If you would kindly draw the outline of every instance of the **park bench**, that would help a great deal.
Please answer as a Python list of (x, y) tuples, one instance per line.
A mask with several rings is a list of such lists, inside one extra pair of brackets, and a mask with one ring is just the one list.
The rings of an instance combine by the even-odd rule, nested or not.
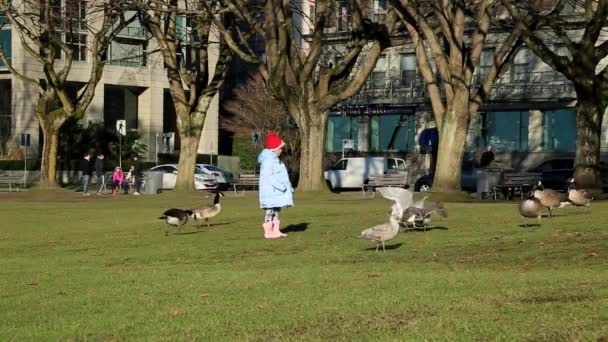
[(542, 173), (520, 172), (504, 172), (499, 183), (494, 186), (494, 199), (496, 200), (500, 189), (505, 195), (506, 199), (510, 199), (518, 193), (523, 200), (525, 192), (532, 190), (541, 178)]
[(12, 192), (12, 188), (15, 187), (17, 192), (18, 190), (19, 192), (19, 185), (23, 185), (24, 177), (22, 176), (16, 176), (0, 175), (0, 184), (8, 184), (9, 188), (9, 191)]
[(257, 190), (259, 187), (259, 175), (247, 174), (243, 174), (239, 176), (239, 178), (238, 182), (233, 184), (233, 187), (235, 196), (236, 196), (238, 188), (242, 190), (243, 197), (245, 193), (245, 189), (249, 188), (250, 189)]
[(396, 187), (405, 188), (407, 185), (407, 177), (402, 174), (384, 174), (386, 175), (374, 176), (370, 176), (365, 184), (362, 185), (362, 190), (364, 197), (368, 191), (372, 193), (372, 197), (374, 197), (376, 188), (383, 187)]

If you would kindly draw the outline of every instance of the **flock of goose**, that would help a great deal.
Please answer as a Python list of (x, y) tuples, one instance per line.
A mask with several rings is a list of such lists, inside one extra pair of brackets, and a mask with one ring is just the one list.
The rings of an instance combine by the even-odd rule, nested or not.
[[(544, 210), (548, 209), (550, 219), (553, 215), (553, 210), (564, 207), (568, 205), (572, 205), (576, 207), (581, 207), (590, 208), (591, 203), (594, 198), (589, 190), (583, 189), (578, 189), (573, 177), (568, 180), (570, 184), (568, 188), (566, 201), (562, 201), (563, 197), (560, 193), (552, 189), (548, 189), (544, 188), (543, 183), (539, 181), (537, 185), (529, 194), (528, 198), (522, 201), (519, 207), (519, 211), (524, 220), (527, 218), (537, 218), (539, 225), (541, 220)], [(523, 226), (528, 226), (526, 221)]]
[(178, 232), (180, 231), (181, 227), (187, 223), (189, 217), (193, 219), (197, 222), (204, 220), (209, 228), (209, 219), (210, 219), (218, 215), (221, 211), (220, 197), (225, 195), (222, 192), (216, 191), (212, 205), (206, 205), (198, 208), (190, 209), (186, 209), (172, 208), (165, 211), (159, 219), (164, 220), (168, 226), (173, 226), (178, 228)]
[[(426, 196), (421, 200), (414, 203), (412, 192), (406, 189), (389, 187), (383, 187), (376, 190), (385, 198), (394, 201), (391, 207), (389, 222), (366, 229), (361, 232), (360, 238), (376, 242), (376, 252), (381, 245), (385, 252), (385, 242), (395, 238), (401, 229), (416, 228), (426, 228), (430, 222), (432, 212), (443, 218), (447, 218), (447, 213), (441, 202), (428, 202)], [(519, 205), (519, 212), (524, 221), (524, 226), (527, 227), (526, 218), (534, 218), (540, 221), (545, 209), (548, 209), (549, 218), (553, 218), (553, 210), (570, 205), (581, 207), (590, 208), (591, 203), (594, 199), (590, 191), (577, 188), (574, 178), (570, 178), (566, 201), (562, 201), (563, 195), (556, 190), (544, 188), (541, 180)]]
[(421, 200), (414, 202), (412, 192), (406, 189), (391, 187), (383, 187), (375, 189), (385, 198), (395, 202), (391, 207), (388, 223), (380, 224), (362, 231), (360, 237), (377, 243), (376, 248), (377, 252), (381, 244), (384, 252), (385, 250), (385, 242), (390, 240), (397, 236), (400, 230), (404, 230), (410, 228), (426, 228), (431, 219), (431, 214), (434, 213), (443, 218), (447, 218), (447, 212), (441, 203), (428, 201), (426, 196)]

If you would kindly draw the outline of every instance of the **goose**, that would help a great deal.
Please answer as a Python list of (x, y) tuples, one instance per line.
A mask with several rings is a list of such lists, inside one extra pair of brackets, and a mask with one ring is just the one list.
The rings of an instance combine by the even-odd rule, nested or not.
[(171, 208), (164, 212), (162, 216), (158, 218), (165, 220), (166, 224), (169, 225), (178, 227), (178, 231), (185, 224), (186, 224), (188, 220), (188, 216), (192, 215), (194, 213), (190, 210), (186, 210), (174, 208)]
[(411, 225), (413, 229), (420, 228), (424, 228), (426, 232), (427, 227), (431, 220), (431, 214), (434, 213), (443, 218), (447, 218), (447, 213), (442, 203), (438, 202), (433, 203), (426, 206), (424, 204), (426, 197), (420, 201), (416, 202), (414, 206), (408, 207), (404, 212), (404, 218), (403, 223), (406, 230)]
[(574, 206), (579, 207), (583, 206), (584, 207), (588, 207), (590, 212), (591, 201), (595, 199), (592, 195), (591, 192), (585, 189), (577, 189), (576, 184), (574, 178), (571, 178), (568, 180), (570, 184), (568, 188), (568, 199)]
[(220, 202), (220, 197), (225, 195), (221, 192), (217, 191), (215, 194), (213, 205), (208, 205), (200, 208), (192, 209), (193, 214), (191, 215), (196, 221), (204, 219), (207, 224), (207, 227), (209, 227), (209, 223), (208, 220), (216, 216), (220, 213), (222, 208)]
[(401, 218), (402, 212), (397, 204), (393, 204), (391, 213), (389, 218), (389, 222), (371, 227), (362, 231), (359, 237), (365, 239), (376, 242), (376, 253), (378, 250), (381, 244), (383, 248), (383, 252), (385, 252), (385, 242), (390, 240), (396, 237), (399, 232), (399, 222)]
[(519, 206), (519, 210), (520, 214), (524, 220), (524, 227), (528, 227), (527, 223), (526, 218), (537, 218), (539, 225), (541, 220), (542, 214), (544, 207), (539, 200), (535, 196), (533, 191), (529, 194), (528, 198), (522, 201)]
[(551, 189), (545, 189), (541, 181), (538, 181), (537, 185), (533, 190), (533, 197), (539, 200), (542, 206), (548, 208), (549, 212), (549, 218), (552, 218), (552, 213), (553, 209), (562, 208), (567, 205), (570, 205), (571, 203), (566, 201), (566, 202), (561, 201), (561, 197), (560, 193), (555, 190)]

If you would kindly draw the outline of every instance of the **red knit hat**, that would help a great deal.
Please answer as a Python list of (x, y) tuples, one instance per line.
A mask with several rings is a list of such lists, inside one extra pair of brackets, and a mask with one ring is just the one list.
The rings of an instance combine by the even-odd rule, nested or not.
[(266, 148), (270, 150), (275, 151), (284, 146), (285, 144), (281, 138), (273, 132), (272, 131), (267, 134), (266, 141)]

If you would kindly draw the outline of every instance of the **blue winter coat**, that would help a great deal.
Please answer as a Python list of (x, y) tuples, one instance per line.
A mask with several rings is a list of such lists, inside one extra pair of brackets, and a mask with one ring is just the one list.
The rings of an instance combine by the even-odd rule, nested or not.
[(260, 208), (278, 208), (282, 207), (293, 206), (292, 188), (285, 165), (281, 161), (275, 153), (265, 148), (258, 156), (258, 163), (260, 163), (259, 194)]

